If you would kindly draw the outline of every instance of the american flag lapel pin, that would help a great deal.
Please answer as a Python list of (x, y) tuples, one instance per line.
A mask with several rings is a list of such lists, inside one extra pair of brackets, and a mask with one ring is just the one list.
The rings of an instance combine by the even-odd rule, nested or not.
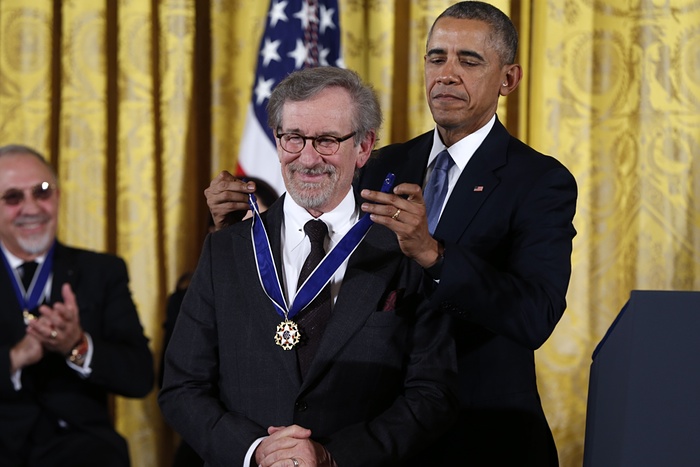
[(484, 186), (480, 185), (475, 185), (473, 191), (476, 192), (482, 192), (484, 190)]

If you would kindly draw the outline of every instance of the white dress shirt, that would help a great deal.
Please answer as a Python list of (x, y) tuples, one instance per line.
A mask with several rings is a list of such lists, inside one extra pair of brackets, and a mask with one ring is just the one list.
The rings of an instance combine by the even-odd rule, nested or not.
[[(281, 241), (283, 256), (283, 278), (288, 306), (296, 293), (299, 274), (306, 259), (311, 250), (311, 246), (303, 227), (307, 222), (314, 219), (308, 211), (295, 203), (291, 196), (287, 195), (284, 199), (283, 209), (284, 213)], [(335, 209), (316, 218), (324, 222), (328, 227), (328, 237), (325, 245), (326, 255), (334, 247), (353, 226), (357, 222), (359, 215), (352, 190), (349, 190), (345, 197)], [(335, 303), (347, 265), (347, 259), (340, 266), (331, 280), (331, 291), (332, 303)]]
[(483, 142), (495, 123), (495, 113), (488, 123), (473, 133), (463, 138), (448, 148), (444, 145), (436, 127), (434, 131), (433, 143), (428, 160), (428, 167), (423, 185), (424, 189), (427, 181), (432, 173), (434, 162), (440, 152), (447, 148), (455, 164), (450, 169), (448, 173), (448, 191), (440, 211), (440, 216), (461, 174), (464, 170), (473, 155)]

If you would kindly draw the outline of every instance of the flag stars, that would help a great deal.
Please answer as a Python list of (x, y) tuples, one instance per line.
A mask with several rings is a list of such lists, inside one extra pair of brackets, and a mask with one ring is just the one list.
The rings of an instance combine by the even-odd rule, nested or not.
[(302, 6), (301, 10), (293, 15), (293, 16), (301, 21), (302, 25), (302, 29), (307, 29), (310, 23), (318, 23), (318, 19), (316, 10), (315, 6), (310, 6), (306, 1), (302, 2)]
[(322, 66), (329, 66), (329, 64), (327, 58), (331, 51), (331, 49), (329, 48), (321, 48), (320, 52), (319, 53), (319, 65)]
[(264, 101), (270, 97), (275, 80), (274, 78), (266, 80), (261, 76), (259, 76), (257, 84), (254, 91), (256, 98), (256, 105), (261, 105)]
[(336, 10), (332, 8), (328, 8), (324, 5), (320, 5), (320, 24), (319, 28), (321, 34), (325, 34), (326, 28), (335, 29), (335, 25), (333, 21), (333, 15)]
[(288, 18), (285, 12), (285, 10), (288, 4), (288, 1), (274, 1), (270, 8), (268, 15), (270, 19), (270, 23), (271, 27), (275, 27), (278, 21), (288, 22)]
[(272, 60), (280, 62), (281, 58), (278, 52), (278, 49), (282, 41), (280, 40), (271, 41), (269, 38), (265, 38), (264, 45), (261, 50), (260, 54), (263, 58), (263, 66), (267, 67)]
[(304, 64), (308, 57), (308, 52), (307, 48), (301, 39), (296, 39), (296, 46), (294, 50), (287, 55), (295, 60), (295, 69), (299, 69)]

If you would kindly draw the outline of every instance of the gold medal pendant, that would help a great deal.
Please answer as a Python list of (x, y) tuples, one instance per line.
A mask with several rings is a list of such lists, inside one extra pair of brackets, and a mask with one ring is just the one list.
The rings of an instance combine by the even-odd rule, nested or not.
[(280, 346), (285, 350), (291, 350), (300, 340), (300, 334), (296, 323), (287, 319), (279, 324), (275, 336), (275, 343)]
[(25, 324), (26, 325), (28, 325), (32, 320), (36, 319), (35, 315), (31, 314), (28, 310), (24, 310), (23, 312), (23, 316)]

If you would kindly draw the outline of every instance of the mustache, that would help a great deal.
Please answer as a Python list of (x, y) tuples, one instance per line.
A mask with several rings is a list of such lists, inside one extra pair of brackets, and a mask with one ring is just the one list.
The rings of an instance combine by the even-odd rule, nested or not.
[(337, 171), (336, 167), (330, 164), (318, 164), (312, 167), (304, 167), (301, 163), (293, 162), (295, 163), (290, 163), (287, 167), (290, 172), (295, 173), (299, 173), (303, 175), (323, 175), (321, 174), (335, 175), (336, 171)]
[(50, 216), (43, 214), (33, 214), (31, 215), (22, 215), (16, 218), (13, 222), (15, 226), (21, 227), (28, 224), (42, 223), (50, 221)]

